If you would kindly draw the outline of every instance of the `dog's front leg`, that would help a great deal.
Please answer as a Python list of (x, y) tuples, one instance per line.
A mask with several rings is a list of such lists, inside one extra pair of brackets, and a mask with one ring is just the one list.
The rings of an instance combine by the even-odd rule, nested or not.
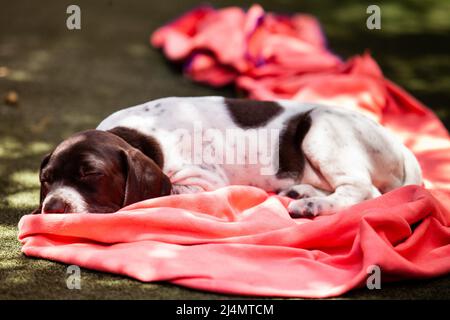
[(186, 166), (181, 169), (170, 174), (169, 175), (172, 185), (172, 194), (177, 194), (194, 193), (206, 191), (212, 191), (225, 186), (228, 185), (228, 180), (224, 174), (214, 166), (194, 166)]
[(203, 188), (197, 185), (186, 185), (176, 184), (172, 184), (172, 189), (171, 194), (173, 195), (180, 194), (184, 194), (197, 193), (205, 191)]

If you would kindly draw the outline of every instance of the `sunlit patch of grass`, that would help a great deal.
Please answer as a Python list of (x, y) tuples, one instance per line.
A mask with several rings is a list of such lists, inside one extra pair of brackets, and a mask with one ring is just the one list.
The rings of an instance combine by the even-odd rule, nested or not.
[[(429, 0), (431, 1), (404, 1), (373, 3), (380, 7), (381, 15), (381, 32), (386, 35), (401, 35), (425, 32), (448, 32), (450, 29), (450, 21), (449, 17), (450, 7), (450, 1)], [(322, 17), (322, 22), (331, 24), (326, 33), (330, 36), (348, 37), (350, 27), (352, 31), (368, 32), (366, 25), (366, 20), (369, 15), (366, 11), (368, 3), (348, 2), (344, 2), (335, 7)]]
[(353, 3), (355, 4), (347, 5), (349, 4), (340, 6), (334, 10), (333, 11), (333, 16), (338, 20), (342, 22), (349, 22), (354, 23), (360, 20), (364, 22), (367, 16), (366, 11), (367, 5), (366, 5), (359, 3)]
[(0, 138), (0, 158), (12, 158), (20, 156), (20, 152), (21, 146), (20, 142), (16, 139), (12, 137), (8, 136), (9, 137), (4, 137)]
[[(445, 92), (450, 86), (450, 61), (447, 56), (441, 55), (422, 55), (419, 57), (415, 57), (406, 59), (398, 56), (392, 56), (385, 60), (385, 63), (394, 75), (397, 81), (408, 87), (411, 90), (420, 91), (429, 93), (440, 92)], [(434, 71), (439, 69), (442, 73), (437, 78)]]
[(140, 43), (130, 44), (126, 49), (127, 53), (132, 57), (137, 58), (146, 57), (148, 54), (148, 46), (144, 44)]
[(28, 156), (41, 154), (50, 151), (53, 146), (49, 143), (38, 141), (33, 142), (25, 144), (20, 142), (18, 139), (10, 136), (0, 138), (0, 158), (9, 159), (15, 159)]
[(12, 182), (20, 185), (27, 188), (37, 188), (40, 186), (39, 182), (38, 173), (37, 171), (27, 170), (20, 170), (22, 171), (17, 171), (12, 174), (10, 178)]
[[(20, 252), (20, 243), (17, 239), (17, 232), (15, 226), (8, 226), (0, 225), (0, 238), (3, 250), (0, 250), (0, 282), (16, 286), (24, 285), (32, 287), (37, 286), (30, 277), (34, 273), (38, 273), (43, 272), (54, 264), (45, 260), (35, 260), (31, 261), (22, 254)], [(0, 285), (0, 295), (2, 288)], [(63, 279), (64, 274), (60, 277)]]
[(24, 191), (17, 192), (6, 196), (6, 200), (8, 204), (9, 205), (15, 207), (20, 207), (24, 205), (25, 204), (30, 205), (37, 206), (39, 202), (39, 195), (36, 187), (36, 189)]
[(50, 143), (42, 142), (33, 142), (27, 146), (28, 152), (34, 155), (43, 153), (48, 152), (51, 150), (52, 146)]
[(35, 50), (29, 53), (29, 59), (27, 65), (27, 69), (33, 72), (38, 72), (42, 70), (50, 60), (50, 54), (48, 50), (44, 50), (40, 49), (39, 50)]
[(0, 269), (16, 268), (20, 264), (17, 260), (17, 255), (16, 250), (20, 248), (19, 242), (17, 241), (17, 237), (15, 228), (11, 226), (0, 225), (0, 238), (2, 245), (2, 250), (0, 250)]
[(428, 12), (427, 10), (426, 18), (424, 22), (425, 25), (429, 26), (429, 29), (435, 31), (448, 31), (450, 28), (450, 1), (440, 1), (438, 5), (430, 6)]
[(17, 259), (7, 259), (2, 257), (1, 261), (0, 262), (0, 270), (5, 269), (10, 269), (15, 268), (19, 265), (18, 264), (16, 260)]
[(83, 114), (68, 112), (61, 116), (63, 117), (62, 118), (63, 122), (69, 123), (73, 126), (86, 127), (95, 127), (98, 123), (98, 119), (96, 119), (93, 115), (89, 114)]
[(8, 76), (7, 78), (14, 81), (23, 82), (32, 80), (32, 76), (31, 75), (28, 71), (22, 70), (12, 70)]
[(407, 5), (401, 2), (396, 2), (394, 3), (384, 3), (380, 5), (381, 10), (382, 28), (383, 32), (402, 34), (406, 33), (417, 32), (424, 28), (422, 23), (424, 12), (418, 12), (412, 9)]
[(23, 82), (36, 80), (36, 76), (42, 75), (39, 73), (46, 65), (50, 60), (50, 55), (48, 51), (44, 50), (36, 50), (30, 53), (29, 52), (29, 57), (24, 69), (14, 69), (8, 74), (7, 78), (12, 81)]
[[(13, 228), (7, 227), (0, 225), (0, 239), (4, 240), (4, 239), (12, 237), (16, 236), (15, 235), (15, 231)], [(0, 257), (3, 258), (5, 257), (3, 255), (7, 252), (3, 251), (0, 251)], [(1, 258), (0, 261), (1, 263)]]
[(383, 32), (394, 34), (402, 34), (422, 32), (444, 32), (450, 30), (450, 21), (449, 17), (450, 7), (450, 1), (430, 0), (428, 1), (407, 1), (385, 2), (379, 4), (381, 9), (382, 21), (382, 26)]

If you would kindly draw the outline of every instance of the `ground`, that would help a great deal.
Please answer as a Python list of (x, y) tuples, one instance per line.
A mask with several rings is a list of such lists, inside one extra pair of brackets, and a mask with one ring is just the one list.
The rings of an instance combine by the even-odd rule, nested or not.
[[(0, 299), (55, 299), (104, 298), (162, 299), (193, 298), (210, 299), (231, 297), (190, 290), (164, 283), (147, 284), (121, 277), (82, 269), (82, 290), (68, 290), (65, 285), (66, 266), (49, 261), (27, 258), (21, 254), (17, 234), (17, 224), (21, 216), (30, 212), (38, 203), (39, 186), (37, 173), (41, 157), (67, 136), (77, 131), (95, 127), (101, 119), (117, 109), (165, 96), (212, 95), (236, 96), (232, 87), (218, 90), (194, 83), (182, 77), (179, 67), (168, 64), (161, 54), (149, 46), (148, 37), (155, 28), (197, 4), (194, 0), (136, 1), (34, 1), (16, 0), (2, 3), (0, 10), (0, 121)], [(316, 15), (322, 22), (332, 50), (345, 58), (369, 49), (388, 77), (402, 86), (435, 111), (449, 128), (450, 122), (450, 18), (450, 2), (433, 0), (425, 1), (381, 1), (382, 29), (370, 31), (365, 27), (366, 9), (370, 2), (340, 1), (267, 0), (259, 2), (268, 10), (282, 12), (306, 12)], [(375, 298), (450, 298), (450, 276), (437, 279), (384, 284), (382, 290), (358, 289), (340, 298), (368, 299)], [(79, 32), (66, 29), (66, 6), (76, 3), (82, 8), (82, 28)], [(18, 94), (18, 105), (9, 105), (2, 100), (11, 90)], [(218, 7), (229, 5), (234, 1), (213, 2)], [(234, 3), (247, 7), (252, 3), (246, 1)]]

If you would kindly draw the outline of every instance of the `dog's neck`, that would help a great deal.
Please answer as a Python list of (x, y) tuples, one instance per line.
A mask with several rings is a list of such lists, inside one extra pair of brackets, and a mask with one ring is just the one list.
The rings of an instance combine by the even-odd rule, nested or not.
[(154, 161), (158, 166), (162, 169), (164, 165), (164, 159), (161, 147), (160, 146), (156, 139), (151, 136), (143, 134), (133, 129), (119, 126), (107, 131), (118, 136), (124, 140), (133, 147), (139, 150)]

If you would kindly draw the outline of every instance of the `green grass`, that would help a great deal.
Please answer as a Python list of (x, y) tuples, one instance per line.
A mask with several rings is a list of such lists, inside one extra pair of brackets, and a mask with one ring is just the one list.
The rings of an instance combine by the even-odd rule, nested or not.
[[(82, 31), (68, 31), (65, 27), (65, 8), (73, 2), (63, 1), (43, 3), (21, 0), (2, 4), (0, 12), (0, 67), (5, 66), (11, 71), (7, 77), (0, 77), (0, 97), (10, 90), (18, 91), (20, 105), (13, 107), (0, 103), (0, 299), (128, 299), (229, 298), (233, 296), (218, 295), (191, 290), (164, 283), (143, 283), (122, 277), (82, 269), (82, 290), (68, 290), (66, 286), (66, 266), (58, 263), (24, 257), (20, 251), (20, 244), (17, 240), (17, 224), (21, 216), (37, 207), (39, 194), (38, 171), (41, 158), (64, 138), (77, 131), (95, 127), (105, 116), (118, 109), (162, 96), (216, 95), (235, 96), (233, 88), (215, 89), (193, 83), (182, 77), (179, 68), (168, 63), (160, 53), (147, 45), (149, 33), (158, 26), (195, 5), (195, 1), (166, 1), (157, 3), (137, 1), (77, 1), (82, 11)], [(319, 17), (329, 38), (329, 44), (333, 51), (345, 57), (360, 53), (369, 48), (387, 76), (401, 85), (435, 110), (448, 127), (450, 123), (450, 63), (448, 57), (450, 49), (449, 1), (388, 1), (379, 3), (382, 9), (382, 31), (370, 31), (365, 28), (365, 9), (370, 1), (260, 1), (266, 9), (284, 12), (309, 12)], [(439, 279), (386, 284), (381, 291), (355, 290), (342, 298), (449, 298), (450, 276)], [(218, 1), (217, 6), (229, 5), (230, 1)], [(245, 7), (252, 2), (243, 1)]]

